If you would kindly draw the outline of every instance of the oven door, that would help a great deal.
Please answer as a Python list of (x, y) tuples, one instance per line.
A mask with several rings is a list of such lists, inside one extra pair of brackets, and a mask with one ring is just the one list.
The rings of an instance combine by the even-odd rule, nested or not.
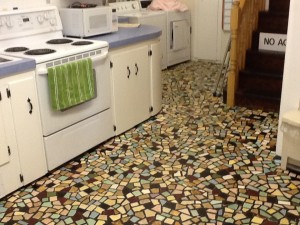
[(48, 89), (47, 66), (60, 64), (60, 62), (64, 62), (75, 57), (68, 57), (37, 65), (37, 76), (36, 80), (41, 116), (43, 130), (43, 134), (45, 137), (50, 135), (99, 113), (103, 112), (111, 107), (111, 96), (109, 70), (109, 61), (107, 56), (108, 52), (107, 50), (96, 50), (86, 53), (81, 54), (74, 56), (77, 58), (83, 58), (88, 56), (92, 59), (95, 78), (96, 93), (96, 97), (88, 101), (72, 107), (63, 111), (57, 111), (52, 109), (51, 105), (49, 87)]

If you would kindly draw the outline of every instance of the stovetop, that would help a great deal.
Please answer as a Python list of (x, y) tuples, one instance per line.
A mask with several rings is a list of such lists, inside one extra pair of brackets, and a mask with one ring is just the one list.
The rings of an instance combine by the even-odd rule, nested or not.
[(82, 53), (102, 48), (108, 48), (108, 43), (104, 41), (90, 40), (92, 41), (75, 38), (63, 38), (61, 22), (59, 15), (58, 10), (55, 6), (45, 6), (45, 7), (33, 9), (6, 12), (0, 15), (0, 26), (1, 30), (0, 35), (0, 54), (8, 55), (16, 57), (35, 59), (36, 63), (41, 63), (64, 57)]
[(59, 37), (61, 38), (56, 38), (47, 40), (33, 41), (35, 42), (29, 40), (25, 42), (21, 42), (25, 44), (16, 45), (14, 42), (12, 45), (6, 45), (6, 47), (0, 49), (0, 54), (3, 54), (18, 57), (35, 59), (36, 63), (41, 63), (64, 57), (81, 53), (97, 49), (108, 47), (108, 43), (103, 41), (88, 40), (69, 38)]

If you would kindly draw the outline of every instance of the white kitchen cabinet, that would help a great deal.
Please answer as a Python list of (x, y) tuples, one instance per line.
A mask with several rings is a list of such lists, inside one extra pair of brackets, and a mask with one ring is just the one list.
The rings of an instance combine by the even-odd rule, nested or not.
[(150, 69), (148, 51), (148, 45), (143, 45), (141, 46), (136, 46), (133, 48), (125, 48), (119, 52), (115, 52), (110, 55), (112, 66), (111, 70), (112, 74), (113, 105), (114, 119), (116, 130), (116, 134), (120, 134), (145, 120), (149, 117), (150, 99)]
[[(110, 52), (112, 87), (112, 101), (113, 115), (115, 127), (115, 133), (118, 135), (144, 121), (154, 114), (153, 111), (158, 112), (161, 104), (161, 56), (159, 40), (156, 40), (152, 42), (145, 42), (111, 50)], [(158, 89), (154, 97), (152, 88)], [(153, 58), (154, 54), (157, 58)], [(156, 74), (156, 76), (152, 76), (152, 74)]]
[[(6, 133), (4, 127), (4, 118), (3, 118), (6, 112), (5, 113), (4, 108), (1, 103), (0, 106), (0, 166), (4, 165), (5, 164), (9, 161), (9, 151), (7, 146), (8, 146), (6, 139)], [(0, 88), (0, 101), (2, 101), (2, 98), (1, 94), (2, 92), (2, 88)]]
[(23, 185), (21, 179), (20, 180), (21, 170), (19, 160), (19, 156), (17, 148), (16, 135), (15, 136), (14, 124), (12, 114), (10, 101), (7, 97), (7, 92), (8, 88), (7, 84), (3, 85), (0, 79), (0, 93), (1, 97), (0, 106), (0, 142), (0, 156), (1, 160), (0, 165), (0, 198), (13, 191), (17, 189)]
[(0, 120), (3, 125), (1, 132), (5, 135), (1, 136), (1, 159), (3, 154), (5, 159), (0, 165), (0, 197), (5, 195), (24, 185), (25, 185), (33, 181), (47, 173), (47, 169), (42, 135), (40, 115), (37, 98), (37, 94), (35, 84), (35, 74), (33, 71), (22, 74), (8, 77), (0, 79), (0, 87), (1, 96), (0, 107), (1, 111), (0, 116)]

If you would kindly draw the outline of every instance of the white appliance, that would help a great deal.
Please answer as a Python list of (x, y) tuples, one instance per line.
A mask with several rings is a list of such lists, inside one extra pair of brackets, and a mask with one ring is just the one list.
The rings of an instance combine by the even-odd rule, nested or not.
[(167, 19), (166, 15), (167, 16), (166, 12), (162, 11), (154, 11), (142, 9), (139, 1), (130, 1), (128, 2), (122, 2), (110, 3), (109, 5), (116, 9), (117, 14), (120, 19), (124, 18), (122, 19), (128, 18), (128, 22), (130, 23), (137, 24), (144, 24), (156, 26), (161, 27), (159, 28), (163, 31), (162, 32), (160, 39), (162, 51), (162, 58), (161, 63), (162, 69), (166, 69), (167, 67), (167, 25), (166, 23)]
[(178, 12), (180, 11), (167, 11), (167, 65), (169, 66), (177, 64), (191, 59), (191, 19), (190, 11)]
[[(103, 41), (87, 40), (68, 38), (64, 38), (62, 32), (62, 26), (57, 7), (52, 6), (45, 6), (45, 7), (33, 9), (2, 12), (0, 16), (1, 25), (0, 41), (1, 45), (0, 50), (0, 54), (8, 55), (14, 57), (33, 58), (36, 62), (36, 81), (42, 124), (43, 136), (47, 159), (48, 169), (51, 170), (109, 138), (114, 135), (112, 122), (110, 81), (109, 72), (109, 64), (107, 56), (108, 52), (108, 43)], [(89, 57), (92, 61), (95, 80), (96, 97), (91, 100), (62, 111), (53, 110), (50, 106), (50, 97), (47, 78), (47, 72), (48, 68), (76, 61)]]
[(160, 27), (162, 31), (162, 34), (160, 38), (161, 42), (162, 52), (162, 70), (168, 67), (191, 59), (191, 19), (190, 11), (181, 12), (177, 11), (155, 11), (143, 9), (139, 1), (126, 1), (122, 2), (110, 3), (109, 5), (116, 9), (119, 18), (128, 18), (128, 23), (135, 23), (152, 25)]
[(64, 35), (68, 36), (79, 37), (83, 38), (84, 37), (88, 37), (107, 33), (116, 32), (118, 29), (118, 21), (114, 11), (111, 7), (107, 6), (99, 6), (101, 7), (87, 8), (60, 8), (59, 11), (62, 22)]

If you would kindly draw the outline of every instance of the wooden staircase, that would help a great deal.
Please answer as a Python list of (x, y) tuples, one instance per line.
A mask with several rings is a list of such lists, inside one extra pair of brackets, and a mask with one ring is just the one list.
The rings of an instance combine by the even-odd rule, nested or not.
[(252, 41), (251, 48), (246, 51), (245, 67), (239, 73), (239, 77), (237, 85), (237, 89), (235, 95), (235, 105), (242, 106), (253, 109), (262, 109), (268, 111), (279, 111), (281, 94), (282, 83), (284, 64), (285, 53), (272, 51), (260, 50), (258, 49), (259, 43), (259, 36), (260, 32), (268, 33), (285, 34), (287, 33), (289, 6), (290, 0), (270, 0), (269, 11), (263, 11), (259, 12), (258, 23), (258, 27), (252, 34)]

